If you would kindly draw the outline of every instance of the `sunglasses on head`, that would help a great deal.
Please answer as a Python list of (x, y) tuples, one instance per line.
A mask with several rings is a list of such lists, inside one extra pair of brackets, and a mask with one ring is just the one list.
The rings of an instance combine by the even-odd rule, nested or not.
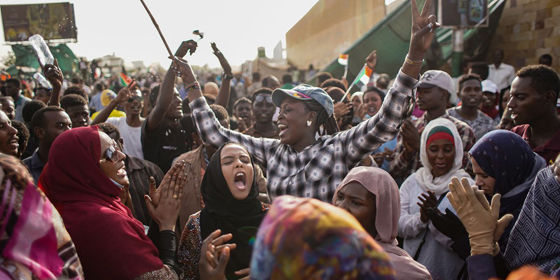
[(100, 161), (103, 162), (108, 161), (112, 163), (116, 163), (119, 159), (118, 151), (120, 151), (119, 147), (118, 149), (117, 143), (113, 140), (113, 145), (107, 148), (107, 149), (104, 154), (105, 158)]
[(256, 104), (258, 102), (262, 102), (264, 101), (268, 103), (272, 103), (272, 99), (270, 95), (258, 95), (255, 99)]

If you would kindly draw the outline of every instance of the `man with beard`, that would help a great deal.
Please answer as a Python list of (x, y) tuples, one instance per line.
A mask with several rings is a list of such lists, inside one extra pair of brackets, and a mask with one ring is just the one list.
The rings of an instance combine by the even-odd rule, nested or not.
[(272, 102), (271, 96), (272, 92), (269, 88), (262, 88), (257, 90), (253, 93), (252, 98), (253, 113), (255, 118), (255, 122), (252, 127), (243, 132), (244, 134), (249, 135), (254, 137), (271, 138), (279, 139), (279, 134), (280, 130), (278, 129), (277, 125), (273, 123), (272, 119), (275, 112), (276, 108)]
[(532, 65), (523, 68), (517, 72), (510, 91), (511, 97), (507, 105), (512, 114), (512, 118), (516, 126), (511, 131), (519, 135), (529, 144), (533, 151), (541, 156), (549, 163), (553, 163), (556, 158), (560, 153), (560, 120), (557, 115), (556, 106), (560, 90), (560, 81), (556, 72), (550, 67), (543, 65)]
[[(92, 125), (105, 122), (115, 125), (121, 133), (124, 143), (124, 153), (137, 158), (144, 159), (141, 137), (142, 125), (145, 119), (140, 116), (143, 107), (142, 102), (142, 95), (139, 89), (132, 82), (130, 85), (121, 89), (117, 95), (97, 116), (93, 121)], [(124, 107), (125, 117), (109, 117), (111, 113), (119, 105)]]

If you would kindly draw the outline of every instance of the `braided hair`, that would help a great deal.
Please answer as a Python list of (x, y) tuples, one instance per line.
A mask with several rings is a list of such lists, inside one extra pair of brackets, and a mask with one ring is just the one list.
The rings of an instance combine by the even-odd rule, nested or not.
[[(316, 100), (310, 99), (312, 100), (303, 100), (303, 102), (306, 106), (307, 112), (312, 111), (317, 113), (316, 121), (315, 125), (316, 131), (320, 136), (331, 135), (339, 131), (338, 125), (334, 117), (334, 114), (329, 117), (327, 112), (322, 105), (320, 105)], [(321, 131), (321, 126), (323, 128)]]

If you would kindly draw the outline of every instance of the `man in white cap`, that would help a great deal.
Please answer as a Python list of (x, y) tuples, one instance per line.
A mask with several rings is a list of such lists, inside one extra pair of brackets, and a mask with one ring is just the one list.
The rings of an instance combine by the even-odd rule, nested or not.
[(461, 100), (461, 104), (455, 107), (448, 109), (447, 112), (450, 116), (454, 117), (468, 124), (475, 132), (476, 139), (480, 139), (487, 133), (495, 129), (495, 125), (493, 119), (488, 116), (479, 109), (479, 108), (483, 101), (482, 84), (480, 76), (473, 74), (465, 74), (460, 77), (458, 81), (459, 89), (457, 95)]
[(445, 118), (451, 121), (455, 124), (463, 142), (464, 152), (465, 150), (462, 167), (468, 172), (472, 174), (472, 167), (468, 159), (468, 152), (474, 144), (476, 140), (474, 132), (467, 124), (449, 115), (446, 111), (449, 98), (452, 93), (456, 92), (453, 81), (449, 75), (445, 72), (437, 70), (428, 70), (422, 76), (417, 87), (417, 104), (420, 110), (426, 111), (421, 117), (415, 120), (406, 120), (402, 126), (398, 138), (394, 159), (391, 163), (389, 169), (389, 173), (395, 178), (401, 182), (422, 166), (420, 160), (420, 135), (427, 124), (431, 121), (437, 118)]
[(500, 123), (501, 117), (498, 106), (498, 100), (499, 92), (497, 86), (492, 81), (488, 80), (483, 80), (482, 83), (483, 103), (482, 101), (481, 111), (493, 119), (496, 126)]

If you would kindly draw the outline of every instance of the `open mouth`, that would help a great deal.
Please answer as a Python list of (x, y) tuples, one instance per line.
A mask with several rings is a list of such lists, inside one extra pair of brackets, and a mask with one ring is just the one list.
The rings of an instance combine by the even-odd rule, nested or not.
[(123, 166), (117, 170), (117, 176), (122, 177), (126, 177), (127, 175), (127, 173), (125, 169), (125, 165), (123, 163)]
[(277, 125), (280, 131), (279, 136), (281, 136), (285, 133), (288, 128), (285, 124), (280, 124), (280, 123)]
[(444, 169), (447, 165), (446, 163), (437, 163), (436, 162), (435, 167), (439, 169)]
[(246, 177), (245, 173), (241, 172), (239, 172), (235, 175), (234, 180), (234, 185), (240, 190), (244, 190), (247, 188), (246, 185)]
[(20, 139), (16, 136), (15, 136), (10, 139), (9, 144), (10, 144), (12, 149), (16, 150), (19, 146), (18, 140)]

